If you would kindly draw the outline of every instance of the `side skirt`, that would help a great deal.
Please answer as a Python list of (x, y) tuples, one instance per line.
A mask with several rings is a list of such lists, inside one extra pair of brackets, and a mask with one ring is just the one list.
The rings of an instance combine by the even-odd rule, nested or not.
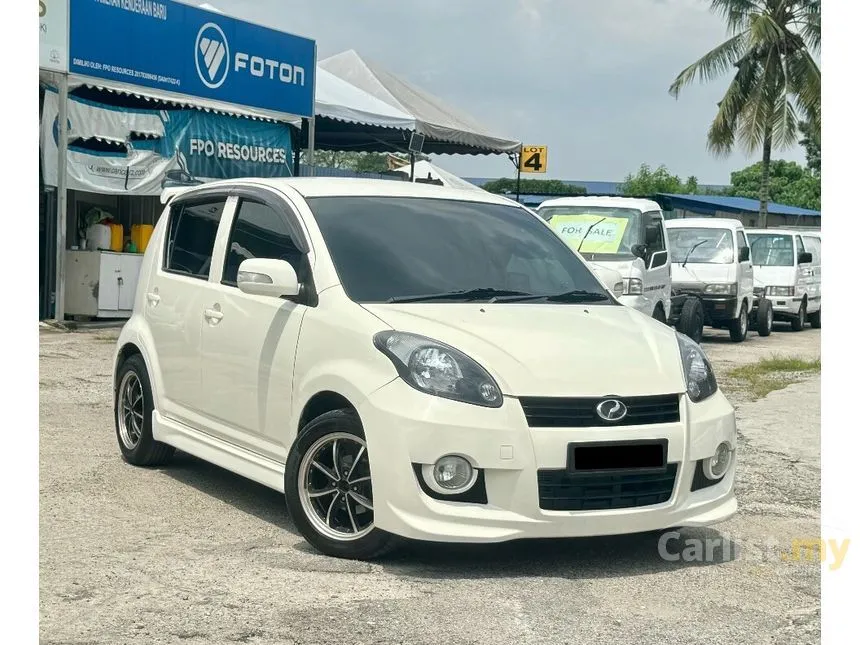
[(282, 493), (284, 492), (284, 481), (285, 465), (252, 452), (175, 421), (165, 418), (157, 410), (153, 412), (153, 438), (208, 462)]

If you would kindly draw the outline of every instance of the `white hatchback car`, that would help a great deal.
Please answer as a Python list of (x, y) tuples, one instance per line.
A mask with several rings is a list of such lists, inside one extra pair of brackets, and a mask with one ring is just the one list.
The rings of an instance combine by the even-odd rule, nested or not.
[(321, 552), (340, 557), (371, 558), (388, 549), (395, 536), (450, 542), (495, 542), (521, 538), (620, 534), (717, 523), (733, 515), (736, 434), (734, 410), (718, 389), (712, 368), (699, 346), (650, 317), (620, 305), (580, 258), (538, 217), (509, 200), (488, 194), (402, 182), (319, 178), (287, 180), (230, 180), (187, 189), (170, 199), (145, 253), (133, 315), (120, 334), (115, 365), (115, 417), (119, 446), (127, 462), (143, 466), (164, 464), (176, 447), (283, 493), (297, 530)]

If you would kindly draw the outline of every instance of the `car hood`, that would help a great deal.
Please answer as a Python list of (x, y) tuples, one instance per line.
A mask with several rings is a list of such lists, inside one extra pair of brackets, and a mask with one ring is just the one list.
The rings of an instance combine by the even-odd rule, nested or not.
[(797, 270), (796, 266), (765, 266), (755, 265), (753, 270), (754, 272), (754, 283), (756, 287), (777, 286), (792, 286), (796, 284)]
[(423, 335), (447, 344), (465, 353), (489, 371), (507, 396), (629, 396), (680, 393), (686, 390), (679, 350), (674, 330), (628, 307), (613, 305), (596, 306), (501, 303), (411, 303), (362, 305), (395, 330)]
[(734, 264), (720, 264), (694, 263), (688, 262), (685, 267), (681, 265), (684, 263), (672, 263), (672, 280), (673, 284), (722, 284), (734, 282), (736, 279)]

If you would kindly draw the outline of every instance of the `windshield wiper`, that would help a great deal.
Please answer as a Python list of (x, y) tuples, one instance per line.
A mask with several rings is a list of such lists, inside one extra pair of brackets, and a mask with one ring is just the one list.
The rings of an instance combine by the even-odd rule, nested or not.
[(476, 288), (475, 289), (452, 291), (432, 294), (392, 297), (387, 300), (388, 303), (404, 303), (434, 301), (438, 300), (467, 301), (485, 299), (494, 300), (500, 297), (508, 297), (533, 296), (526, 292), (510, 290), (501, 290), (493, 288)]
[(685, 267), (693, 251), (703, 244), (704, 244), (709, 240), (703, 240), (693, 245), (687, 253), (684, 260), (682, 264), (682, 268)]
[(550, 302), (591, 302), (609, 300), (609, 296), (605, 293), (583, 290), (572, 290), (559, 294), (546, 296), (546, 300)]
[(583, 237), (578, 246), (577, 251), (578, 252), (580, 251), (582, 246), (593, 228), (606, 219), (606, 217), (604, 217), (599, 220), (591, 224), (586, 231), (585, 235)]

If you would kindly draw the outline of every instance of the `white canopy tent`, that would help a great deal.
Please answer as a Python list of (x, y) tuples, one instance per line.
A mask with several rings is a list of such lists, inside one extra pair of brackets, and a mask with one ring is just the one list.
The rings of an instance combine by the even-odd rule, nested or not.
[(380, 100), (359, 88), (318, 67), (316, 81), (315, 112), (317, 117), (323, 117), (345, 122), (407, 130), (415, 130), (416, 120), (409, 114), (391, 105)]
[(422, 152), (432, 154), (503, 154), (519, 152), (521, 142), (492, 133), (471, 117), (451, 107), (437, 97), (407, 82), (377, 65), (366, 60), (352, 49), (319, 62), (319, 67), (391, 106), (414, 117), (416, 123), (415, 130), (427, 137)]

